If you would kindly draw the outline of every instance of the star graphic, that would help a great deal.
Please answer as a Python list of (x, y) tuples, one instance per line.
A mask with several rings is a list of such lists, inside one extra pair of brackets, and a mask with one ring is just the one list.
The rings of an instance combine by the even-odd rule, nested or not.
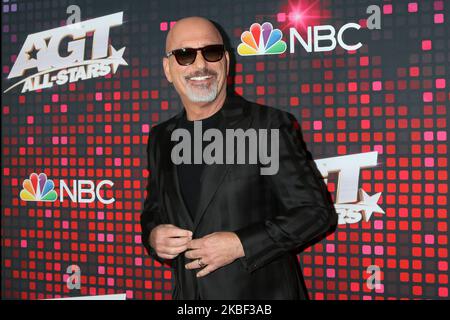
[(120, 50), (116, 50), (111, 44), (110, 47), (110, 56), (107, 58), (114, 60), (116, 60), (110, 64), (112, 64), (112, 70), (114, 74), (116, 72), (119, 65), (128, 65), (126, 61), (124, 60), (122, 56), (126, 47), (121, 48)]
[(377, 213), (381, 213), (383, 214), (385, 213), (381, 207), (379, 207), (377, 203), (381, 195), (381, 192), (375, 194), (371, 196), (370, 196), (361, 188), (359, 191), (359, 196), (360, 202), (356, 203), (359, 205), (363, 205), (364, 207), (362, 210), (364, 215), (365, 221), (369, 221), (370, 218), (373, 212)]
[(34, 59), (36, 60), (37, 58), (37, 54), (40, 50), (41, 49), (37, 49), (34, 44), (33, 44), (32, 48), (28, 51), (26, 53), (28, 56), (29, 60)]

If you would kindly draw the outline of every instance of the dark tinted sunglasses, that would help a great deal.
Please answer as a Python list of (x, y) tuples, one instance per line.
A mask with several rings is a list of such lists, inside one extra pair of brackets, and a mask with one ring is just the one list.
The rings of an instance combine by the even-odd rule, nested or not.
[(223, 55), (224, 55), (225, 49), (223, 44), (218, 44), (216, 45), (210, 45), (200, 48), (183, 48), (170, 51), (166, 55), (167, 58), (174, 54), (176, 60), (179, 64), (183, 66), (187, 66), (191, 64), (195, 61), (197, 55), (197, 51), (201, 51), (204, 59), (209, 62), (216, 62), (222, 59)]

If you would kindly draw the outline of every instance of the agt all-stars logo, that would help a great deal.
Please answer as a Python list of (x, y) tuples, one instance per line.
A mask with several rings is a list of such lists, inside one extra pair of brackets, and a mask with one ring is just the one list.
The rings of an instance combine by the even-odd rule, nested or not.
[[(59, 198), (60, 202), (64, 202), (66, 193), (72, 202), (85, 203), (92, 203), (97, 199), (104, 204), (110, 204), (116, 201), (114, 197), (105, 199), (106, 190), (102, 196), (101, 189), (105, 184), (111, 187), (115, 184), (109, 180), (102, 180), (96, 185), (92, 180), (72, 180), (72, 188), (70, 188), (69, 183), (61, 179), (59, 182), (60, 189)], [(54, 182), (50, 179), (48, 179), (46, 173), (32, 173), (29, 177), (23, 181), (21, 190), (19, 196), (21, 200), (29, 202), (55, 202), (58, 198)]]
[(350, 224), (357, 223), (363, 219), (367, 222), (371, 217), (373, 213), (385, 214), (384, 210), (377, 204), (382, 193), (380, 192), (370, 196), (361, 188), (359, 188), (359, 177), (361, 169), (373, 167), (377, 165), (378, 152), (366, 152), (368, 153), (353, 154), (323, 159), (319, 159), (315, 161), (318, 169), (327, 183), (330, 173), (338, 173), (338, 178), (335, 199), (335, 209), (339, 216), (338, 224)]
[[(45, 31), (28, 35), (7, 78), (11, 79), (24, 76), (28, 70), (37, 70), (37, 72), (27, 76), (4, 91), (7, 92), (17, 86), (22, 85), (21, 93), (47, 88), (51, 88), (54, 84), (59, 85), (105, 76), (116, 72), (119, 65), (128, 65), (123, 56), (126, 47), (116, 50), (109, 42), (109, 36), (110, 28), (122, 25), (123, 11), (114, 14), (92, 19)], [(86, 44), (86, 38), (92, 34), (92, 48), (89, 56), (85, 58)], [(61, 51), (66, 52), (61, 55)]]

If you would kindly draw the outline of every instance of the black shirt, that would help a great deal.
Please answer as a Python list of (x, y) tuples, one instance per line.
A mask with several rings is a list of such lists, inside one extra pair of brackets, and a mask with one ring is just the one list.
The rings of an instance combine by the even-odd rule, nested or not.
[[(177, 171), (179, 178), (180, 187), (183, 198), (193, 221), (195, 221), (195, 215), (200, 195), (200, 181), (201, 175), (206, 165), (202, 159), (201, 164), (194, 164), (194, 121), (188, 121), (185, 111), (176, 128), (180, 128), (188, 130), (191, 136), (191, 164), (181, 164), (177, 165)], [(214, 128), (218, 129), (218, 126), (221, 116), (220, 110), (213, 115), (205, 119), (199, 120), (202, 124), (202, 135), (206, 130)], [(202, 143), (202, 156), (203, 154), (203, 148), (211, 142), (207, 141)]]

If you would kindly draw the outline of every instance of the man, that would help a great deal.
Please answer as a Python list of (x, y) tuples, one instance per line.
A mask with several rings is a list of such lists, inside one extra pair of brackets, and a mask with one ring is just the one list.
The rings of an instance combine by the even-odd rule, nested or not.
[[(227, 80), (230, 59), (229, 54), (224, 48), (221, 34), (209, 20), (197, 17), (180, 19), (166, 36), (166, 56), (162, 59), (166, 78), (175, 87), (185, 109), (173, 118), (152, 128), (147, 144), (149, 177), (146, 198), (141, 218), (143, 244), (150, 255), (161, 262), (171, 259), (175, 277), (174, 299), (308, 299), (296, 254), (337, 226), (337, 217), (322, 179), (302, 141), (300, 128), (292, 115), (283, 111), (255, 104), (233, 95), (227, 95)], [(195, 121), (201, 121), (204, 127), (220, 129), (279, 129), (279, 169), (276, 174), (262, 175), (257, 164), (173, 164), (172, 151), (175, 145), (173, 131), (182, 127), (192, 133)]]

